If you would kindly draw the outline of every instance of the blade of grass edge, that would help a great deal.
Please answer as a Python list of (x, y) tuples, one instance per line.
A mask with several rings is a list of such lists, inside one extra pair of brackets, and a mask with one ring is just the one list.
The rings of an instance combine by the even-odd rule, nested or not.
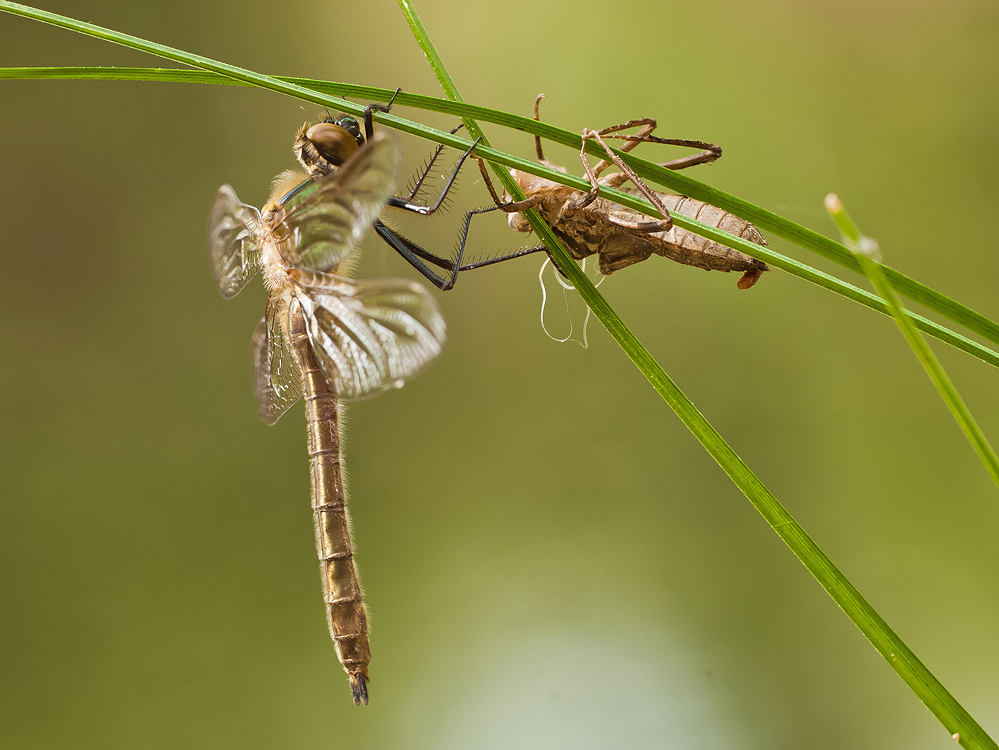
[(845, 245), (854, 252), (862, 268), (882, 298), (886, 301), (901, 332), (980, 459), (995, 483), (999, 486), (999, 458), (942, 366), (924, 339), (920, 336), (908, 315), (903, 309), (889, 279), (873, 256), (878, 252), (875, 243), (862, 235), (836, 194), (829, 194), (825, 202), (826, 208), (840, 229), (846, 241)]
[[(970, 748), (997, 748), (996, 744), (961, 705), (919, 660), (818, 547), (748, 467), (699, 412), (624, 324), (567, 254), (550, 230), (532, 210), (526, 214), (535, 230), (552, 251), (556, 263), (569, 277), (593, 312), (649, 381), (782, 539), (894, 669), (962, 746)], [(460, 94), (435, 49), (410, 0), (397, 0), (416, 38), (448, 97), (460, 101)], [(517, 188), (508, 174), (503, 184), (516, 200), (524, 199), (509, 188)], [(481, 137), (481, 131), (475, 122), (465, 122), (472, 136)]]

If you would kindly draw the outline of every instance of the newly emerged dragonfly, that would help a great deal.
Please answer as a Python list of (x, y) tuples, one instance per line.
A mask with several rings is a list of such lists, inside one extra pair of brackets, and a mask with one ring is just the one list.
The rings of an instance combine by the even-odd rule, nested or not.
[[(363, 118), (364, 128), (350, 115), (335, 118), (330, 115), (315, 125), (303, 124), (296, 136), (294, 146), (296, 157), (315, 180), (334, 173), (354, 151), (373, 137), (372, 111), (388, 112), (400, 92), (398, 88), (387, 104), (371, 104), (366, 107)], [(443, 291), (452, 288), (458, 271), (471, 269), (492, 263), (460, 265), (460, 250), (457, 263), (431, 253), (385, 224), (378, 218), (372, 223), (377, 234), (427, 279)], [(388, 206), (423, 216), (430, 216), (440, 209), (453, 186), (463, 164), (478, 143), (477, 139), (458, 160), (436, 201), (431, 206), (415, 202), (415, 198), (422, 190), (436, 161), (444, 147), (439, 145), (415, 182), (406, 198), (390, 194), (387, 199)], [(428, 266), (427, 262), (444, 270), (447, 275), (441, 275)], [(450, 133), (455, 133), (463, 126), (459, 124)], [(467, 219), (464, 230), (467, 234)]]
[[(703, 269), (743, 272), (737, 286), (741, 289), (750, 289), (768, 268), (766, 264), (743, 253), (673, 225), (669, 212), (679, 213), (764, 247), (768, 245), (757, 229), (747, 221), (709, 204), (685, 197), (652, 191), (605, 143), (605, 137), (624, 140), (621, 150), (627, 152), (643, 141), (702, 149), (699, 153), (660, 164), (668, 169), (679, 169), (713, 161), (721, 156), (721, 149), (716, 145), (699, 141), (661, 138), (651, 135), (656, 126), (654, 119), (640, 119), (596, 131), (583, 130), (583, 143), (594, 139), (604, 147), (610, 161), (604, 160), (592, 167), (582, 149), (580, 156), (591, 185), (587, 193), (519, 170), (510, 171), (527, 197), (522, 202), (512, 202), (508, 194), (498, 197), (481, 158), (475, 157), (496, 207), (471, 211), (466, 217), (465, 234), (472, 215), (499, 209), (508, 213), (509, 226), (520, 233), (533, 231), (522, 211), (533, 209), (538, 211), (577, 261), (597, 254), (599, 270), (606, 275), (656, 255)], [(599, 197), (600, 187), (608, 187), (648, 199), (665, 218), (657, 219)], [(490, 264), (537, 252), (548, 252), (544, 245), (492, 258), (481, 263), (462, 265), (460, 253), (464, 246), (464, 234), (457, 261), (461, 270)], [(539, 163), (565, 173), (569, 171), (550, 162), (544, 157), (540, 137), (535, 136), (535, 143)], [(600, 174), (612, 161), (621, 171), (601, 178)], [(619, 131), (642, 125), (641, 131), (633, 135), (620, 135)], [(534, 120), (540, 120), (539, 107), (542, 95), (535, 101)]]
[(339, 659), (347, 673), (355, 704), (368, 703), (367, 683), (370, 658), (367, 616), (354, 562), (341, 466), (338, 401), (362, 398), (403, 384), (440, 353), (445, 337), (445, 322), (433, 299), (419, 283), (398, 279), (351, 280), (345, 275), (354, 251), (392, 194), (401, 156), (396, 146), (379, 132), (348, 151), (334, 170), (314, 177), (290, 170), (277, 178), (271, 198), (261, 211), (240, 202), (230, 186), (224, 185), (217, 191), (208, 224), (211, 261), (222, 297), (233, 298), (259, 270), (269, 294), (265, 313), (253, 336), (255, 388), (261, 419), (271, 426), (304, 394), (311, 470), (312, 504), (329, 629)]

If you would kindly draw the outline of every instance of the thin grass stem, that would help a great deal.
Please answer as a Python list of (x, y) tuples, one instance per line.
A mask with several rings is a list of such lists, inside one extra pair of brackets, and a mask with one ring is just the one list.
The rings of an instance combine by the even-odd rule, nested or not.
[(826, 208), (842, 232), (846, 246), (854, 252), (862, 268), (880, 295), (886, 302), (897, 325), (975, 451), (995, 483), (999, 486), (999, 458), (942, 366), (926, 342), (919, 334), (909, 314), (902, 308), (897, 295), (882, 267), (875, 259), (880, 253), (875, 242), (862, 235), (836, 194), (829, 194), (825, 202)]

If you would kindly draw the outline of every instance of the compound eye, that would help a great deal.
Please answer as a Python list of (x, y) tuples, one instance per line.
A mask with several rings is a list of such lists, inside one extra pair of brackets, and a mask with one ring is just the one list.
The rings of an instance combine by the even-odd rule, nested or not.
[(364, 139), (361, 134), (360, 127), (356, 119), (348, 115), (346, 115), (335, 122), (354, 136), (359, 145), (363, 143)]
[(359, 147), (356, 139), (350, 132), (337, 124), (329, 123), (319, 123), (311, 127), (306, 131), (305, 136), (313, 145), (320, 156), (334, 166), (341, 166)]

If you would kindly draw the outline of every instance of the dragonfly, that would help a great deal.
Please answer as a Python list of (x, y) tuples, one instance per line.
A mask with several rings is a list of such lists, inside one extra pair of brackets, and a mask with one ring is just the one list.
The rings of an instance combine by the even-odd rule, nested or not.
[(345, 152), (334, 170), (312, 176), (293, 170), (278, 176), (270, 199), (261, 210), (241, 202), (228, 184), (216, 192), (208, 223), (210, 258), (222, 298), (234, 298), (259, 271), (268, 294), (265, 312), (252, 337), (256, 396), (261, 420), (271, 426), (303, 396), (305, 403), (311, 473), (312, 506), (328, 626), (356, 705), (367, 704), (370, 654), (368, 620), (354, 559), (341, 464), (340, 402), (363, 398), (404, 384), (439, 354), (446, 338), (445, 321), (431, 295), (417, 282), (399, 279), (353, 280), (347, 276), (357, 248), (394, 191), (401, 157), (398, 148), (382, 133), (377, 133)]
[[(397, 89), (387, 104), (373, 103), (366, 106), (363, 116), (363, 132), (357, 120), (349, 115), (334, 117), (328, 113), (326, 118), (313, 125), (307, 123), (299, 129), (294, 142), (294, 152), (299, 162), (314, 179), (319, 179), (336, 171), (347, 158), (374, 136), (373, 111), (389, 112), (401, 89)], [(428, 280), (444, 292), (452, 288), (458, 272), (492, 264), (491, 260), (484, 263), (461, 264), (461, 249), (456, 260), (442, 257), (427, 250), (376, 218), (372, 224), (376, 234), (405, 259)], [(391, 195), (387, 199), (387, 206), (424, 216), (431, 216), (442, 207), (464, 163), (479, 143), (478, 138), (457, 161), (439, 196), (433, 204), (427, 205), (415, 201), (416, 196), (420, 193), (444, 147), (438, 146), (420, 174), (415, 180), (407, 197)], [(464, 126), (460, 124), (450, 131), (454, 134)], [(463, 237), (467, 234), (467, 216)], [(431, 266), (439, 268), (440, 272), (434, 270)]]

